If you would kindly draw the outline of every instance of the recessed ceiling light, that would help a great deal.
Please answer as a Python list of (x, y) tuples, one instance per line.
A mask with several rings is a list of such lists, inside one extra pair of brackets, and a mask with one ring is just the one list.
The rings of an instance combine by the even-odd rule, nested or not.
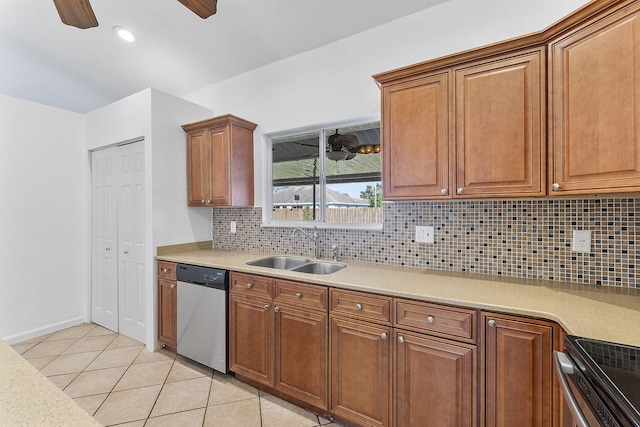
[(113, 30), (119, 37), (128, 42), (131, 43), (136, 42), (137, 38), (135, 34), (129, 30), (123, 27), (119, 26), (115, 26), (114, 25)]

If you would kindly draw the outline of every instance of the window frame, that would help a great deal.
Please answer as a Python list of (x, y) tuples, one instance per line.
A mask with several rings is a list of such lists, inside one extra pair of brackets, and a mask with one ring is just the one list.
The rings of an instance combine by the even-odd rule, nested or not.
[[(372, 115), (353, 119), (335, 122), (330, 122), (303, 127), (263, 134), (262, 151), (264, 153), (262, 165), (262, 227), (297, 228), (308, 228), (315, 227), (322, 229), (367, 230), (383, 230), (383, 223), (373, 224), (326, 222), (326, 156), (319, 156), (319, 170), (320, 168), (319, 185), (322, 190), (319, 197), (320, 219), (313, 221), (291, 221), (273, 220), (273, 201), (272, 140), (289, 137), (300, 134), (317, 132), (320, 136), (320, 145), (319, 150), (327, 150), (325, 145), (327, 140), (325, 132), (338, 128), (354, 126), (380, 121), (380, 115)], [(379, 181), (382, 182), (382, 174)], [(388, 202), (383, 201), (383, 205)]]

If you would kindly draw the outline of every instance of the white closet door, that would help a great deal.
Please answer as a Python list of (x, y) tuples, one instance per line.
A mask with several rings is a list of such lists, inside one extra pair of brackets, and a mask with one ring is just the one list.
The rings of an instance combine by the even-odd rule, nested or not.
[(118, 308), (117, 275), (118, 271), (117, 260), (118, 255), (117, 238), (117, 216), (116, 177), (118, 173), (117, 169), (117, 147), (105, 150), (92, 152), (92, 310), (91, 314), (93, 322), (117, 332), (118, 328)]
[(119, 307), (119, 332), (144, 343), (146, 328), (146, 316), (144, 292), (145, 278), (145, 202), (144, 149), (144, 142), (137, 142), (119, 147), (120, 173), (118, 177), (118, 285)]

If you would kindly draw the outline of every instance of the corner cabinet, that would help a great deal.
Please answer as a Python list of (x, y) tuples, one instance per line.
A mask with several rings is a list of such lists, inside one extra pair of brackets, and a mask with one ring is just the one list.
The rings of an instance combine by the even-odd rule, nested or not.
[(177, 292), (176, 269), (176, 263), (164, 261), (158, 261), (157, 266), (158, 288), (158, 339), (163, 347), (175, 352), (177, 349)]
[(188, 201), (189, 206), (253, 206), (254, 193), (253, 134), (256, 124), (232, 115), (226, 115), (181, 126), (187, 134), (187, 147)]
[(608, 12), (603, 16), (597, 16), (550, 43), (549, 50), (551, 55), (549, 88), (551, 129), (549, 142), (551, 150), (549, 180), (554, 194), (585, 194), (640, 191), (640, 129), (637, 124), (640, 120), (640, 49), (640, 4), (625, 2), (624, 8), (614, 12)]
[(446, 63), (447, 67), (437, 68), (440, 63), (425, 63), (373, 76), (381, 84), (382, 100), (383, 195), (386, 200), (403, 200), (478, 197), (514, 197), (545, 195), (545, 82), (545, 49), (541, 46), (502, 55), (494, 55), (471, 62), (466, 55), (450, 58)]

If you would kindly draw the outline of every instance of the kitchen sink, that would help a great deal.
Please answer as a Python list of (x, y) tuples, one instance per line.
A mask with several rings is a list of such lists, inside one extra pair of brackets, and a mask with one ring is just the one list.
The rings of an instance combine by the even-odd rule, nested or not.
[(330, 274), (340, 270), (346, 267), (346, 265), (338, 263), (320, 262), (312, 261), (308, 263), (292, 269), (292, 271), (307, 273), (312, 274)]
[(271, 268), (278, 269), (282, 269), (286, 270), (301, 266), (310, 262), (308, 259), (299, 257), (283, 256), (272, 256), (248, 262), (247, 261), (247, 265)]
[(305, 258), (289, 256), (273, 256), (247, 262), (247, 265), (292, 271), (313, 274), (330, 274), (340, 270), (346, 267), (346, 264), (310, 260)]

